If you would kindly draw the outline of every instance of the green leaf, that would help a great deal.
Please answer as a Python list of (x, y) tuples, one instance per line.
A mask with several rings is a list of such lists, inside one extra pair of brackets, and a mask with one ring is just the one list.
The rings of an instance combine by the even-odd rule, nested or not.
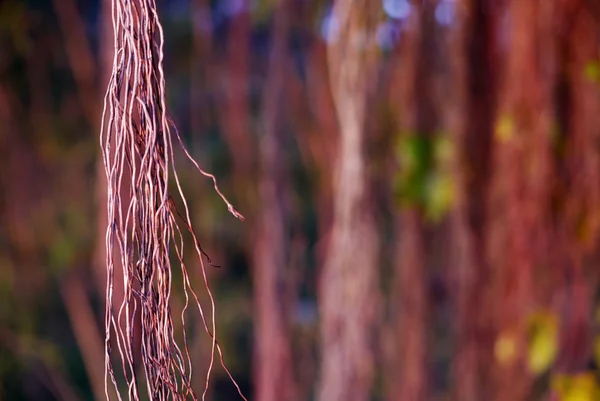
[(427, 142), (424, 138), (411, 133), (406, 135), (402, 135), (396, 148), (396, 158), (400, 165), (402, 170), (415, 173), (423, 169), (428, 164), (429, 154), (429, 147)]
[(400, 205), (405, 206), (421, 206), (425, 203), (426, 193), (427, 176), (431, 166), (431, 143), (424, 137), (411, 133), (401, 134), (395, 150), (396, 159), (399, 165), (399, 169), (394, 178), (394, 187), (397, 200)]
[(59, 235), (53, 242), (49, 250), (49, 262), (51, 267), (56, 270), (59, 271), (71, 266), (75, 259), (77, 250), (74, 242), (67, 235)]

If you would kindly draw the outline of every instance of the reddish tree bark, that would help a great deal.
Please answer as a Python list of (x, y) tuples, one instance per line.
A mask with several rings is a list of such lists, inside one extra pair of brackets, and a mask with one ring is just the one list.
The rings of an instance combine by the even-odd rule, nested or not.
[(263, 100), (263, 119), (264, 133), (259, 143), (259, 158), (261, 162), (261, 169), (259, 183), (259, 195), (261, 202), (260, 218), (253, 248), (254, 252), (253, 280), (255, 295), (255, 333), (254, 374), (256, 386), (256, 399), (265, 401), (294, 400), (295, 395), (291, 356), (288, 314), (286, 309), (285, 284), (284, 276), (289, 260), (288, 256), (289, 242), (286, 223), (285, 202), (285, 161), (282, 156), (283, 143), (280, 129), (282, 107), (280, 105), (283, 92), (283, 81), (287, 55), (286, 48), (289, 21), (288, 6), (285, 1), (279, 1), (276, 6), (272, 47), (269, 60), (268, 81)]
[(550, 2), (535, 1), (525, 2), (516, 0), (507, 2), (503, 35), (506, 40), (503, 44), (505, 52), (496, 123), (491, 190), (488, 206), (489, 225), (487, 233), (488, 261), (492, 270), (493, 285), (489, 294), (492, 298), (494, 307), (487, 312), (493, 315), (493, 325), (498, 336), (513, 330), (520, 357), (502, 364), (497, 362), (494, 370), (495, 398), (501, 400), (523, 400), (528, 393), (532, 380), (525, 363), (526, 347), (526, 322), (529, 315), (539, 306), (534, 278), (544, 262), (550, 239), (551, 228), (547, 219), (550, 203), (552, 170), (551, 151), (552, 94), (555, 63), (549, 31), (552, 16)]
[[(416, 202), (402, 207), (394, 225), (397, 246), (394, 258), (394, 284), (392, 296), (393, 309), (395, 314), (394, 336), (397, 342), (391, 364), (392, 368), (389, 377), (390, 385), (388, 399), (402, 401), (414, 400), (421, 401), (427, 400), (430, 394), (429, 388), (428, 365), (430, 334), (430, 300), (428, 291), (432, 259), (427, 256), (427, 242), (432, 238), (426, 234), (422, 204)], [(436, 99), (435, 56), (436, 52), (435, 35), (434, 3), (414, 4), (397, 55), (398, 71), (394, 87), (392, 100), (398, 107), (397, 123), (400, 137), (409, 136), (427, 140), (432, 136), (439, 123), (439, 105)]]
[(256, 148), (253, 144), (251, 134), (249, 92), (250, 77), (249, 62), (251, 24), (248, 5), (244, 2), (241, 9), (231, 21), (227, 50), (227, 60), (225, 66), (226, 75), (222, 82), (224, 86), (222, 92), (224, 99), (225, 107), (217, 109), (223, 129), (225, 139), (232, 154), (233, 176), (239, 180), (242, 185), (255, 170), (254, 163), (256, 155)]
[(600, 42), (597, 34), (600, 28), (600, 10), (585, 1), (560, 2), (557, 10), (558, 30), (554, 38), (559, 44), (560, 69), (559, 82), (562, 109), (559, 116), (559, 123), (565, 139), (564, 172), (567, 179), (563, 188), (566, 192), (563, 224), (558, 229), (565, 244), (561, 247), (564, 264), (559, 285), (566, 289), (565, 305), (562, 322), (563, 331), (558, 369), (570, 371), (584, 369), (591, 351), (593, 294), (597, 285), (598, 239), (600, 224), (600, 215), (597, 210), (600, 199), (600, 190), (597, 185), (590, 184), (598, 181), (600, 173), (600, 157), (596, 149), (600, 135), (600, 114), (600, 91), (591, 71), (597, 64)]
[(489, 181), (491, 141), (493, 137), (493, 123), (496, 99), (497, 13), (490, 12), (492, 4), (485, 0), (467, 0), (457, 10), (455, 27), (451, 32), (448, 45), (450, 67), (448, 92), (453, 95), (444, 110), (447, 126), (452, 136), (456, 151), (453, 161), (453, 174), (456, 181), (456, 195), (455, 204), (450, 216), (450, 239), (452, 250), (452, 266), (449, 272), (449, 286), (457, 314), (455, 325), (457, 341), (453, 364), (453, 394), (458, 401), (475, 401), (484, 396), (486, 373), (492, 360), (493, 339), (485, 319), (490, 306), (484, 302), (489, 272), (485, 258), (486, 196), (485, 189)]
[(374, 360), (371, 344), (379, 297), (376, 262), (378, 246), (378, 239), (373, 220), (367, 184), (363, 148), (367, 93), (371, 84), (377, 60), (374, 37), (379, 9), (379, 4), (365, 1), (337, 0), (333, 12), (340, 29), (332, 35), (328, 51), (329, 76), (340, 129), (338, 152), (334, 167), (333, 222), (327, 253), (320, 279), (321, 353), (321, 376), (316, 399), (323, 401), (361, 401), (369, 399), (374, 373)]

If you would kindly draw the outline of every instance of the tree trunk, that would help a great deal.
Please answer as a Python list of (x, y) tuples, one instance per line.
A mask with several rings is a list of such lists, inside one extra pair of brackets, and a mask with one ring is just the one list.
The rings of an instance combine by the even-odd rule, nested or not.
[(488, 207), (487, 249), (493, 284), (488, 294), (494, 299), (493, 325), (498, 336), (512, 335), (516, 345), (523, 352), (517, 359), (496, 362), (494, 376), (496, 387), (495, 400), (525, 400), (533, 380), (525, 364), (526, 346), (526, 319), (538, 303), (535, 283), (536, 270), (545, 265), (544, 255), (548, 250), (550, 228), (548, 224), (551, 184), (551, 143), (550, 138), (553, 88), (555, 63), (552, 47), (550, 2), (511, 0), (505, 10), (506, 34), (502, 81), (499, 88), (499, 100), (492, 157), (493, 166)]
[[(427, 257), (428, 238), (426, 234), (422, 205), (418, 202), (403, 207), (395, 221), (394, 227), (397, 245), (394, 257), (394, 285), (392, 293), (392, 308), (396, 313), (393, 330), (397, 343), (391, 362), (392, 370), (389, 376), (390, 385), (388, 399), (396, 401), (426, 401), (429, 395), (428, 360), (430, 336), (430, 303), (428, 290), (431, 264), (431, 259)], [(435, 36), (434, 3), (415, 5), (408, 20), (404, 37), (398, 52), (399, 72), (397, 77), (396, 96), (394, 100), (398, 108), (398, 119), (399, 135), (412, 137), (429, 142), (439, 122), (436, 107), (434, 67), (436, 49), (434, 40)]]
[(317, 399), (321, 401), (365, 401), (369, 399), (374, 375), (374, 359), (371, 344), (379, 298), (377, 262), (378, 240), (373, 218), (367, 185), (363, 148), (367, 93), (377, 62), (374, 40), (379, 4), (365, 1), (337, 0), (332, 11), (339, 27), (337, 32), (329, 31), (333, 36), (328, 50), (329, 72), (333, 96), (340, 127), (340, 137), (334, 173), (333, 224), (326, 257), (320, 279), (321, 353), (322, 362), (320, 383), (317, 392)]
[(457, 345), (453, 363), (453, 374), (454, 378), (453, 395), (457, 401), (476, 401), (482, 398), (486, 373), (491, 362), (493, 342), (488, 328), (482, 321), (490, 307), (483, 302), (489, 273), (485, 259), (485, 233), (486, 187), (489, 180), (491, 139), (493, 135), (493, 126), (496, 85), (496, 77), (494, 69), (496, 52), (496, 13), (486, 12), (489, 7), (487, 0), (469, 0), (456, 16), (456, 27), (450, 36), (449, 55), (451, 66), (449, 78), (449, 92), (452, 96), (446, 111), (446, 124), (451, 133), (457, 151), (453, 163), (453, 175), (456, 182), (456, 202), (450, 216), (451, 244), (453, 250), (449, 284), (457, 313), (456, 325)]
[(287, 58), (286, 45), (289, 25), (288, 6), (285, 1), (279, 1), (276, 6), (274, 21), (274, 28), (268, 73), (269, 80), (265, 89), (263, 108), (264, 133), (259, 143), (259, 152), (261, 164), (259, 187), (261, 214), (253, 248), (254, 256), (253, 282), (254, 286), (256, 315), (255, 324), (255, 344), (254, 369), (256, 388), (256, 399), (263, 401), (294, 400), (294, 384), (292, 367), (288, 317), (285, 293), (291, 289), (285, 287), (284, 275), (289, 261), (288, 254), (289, 242), (285, 214), (285, 161), (282, 156), (283, 144), (280, 125), (280, 116), (283, 109), (280, 105), (283, 92), (283, 75)]

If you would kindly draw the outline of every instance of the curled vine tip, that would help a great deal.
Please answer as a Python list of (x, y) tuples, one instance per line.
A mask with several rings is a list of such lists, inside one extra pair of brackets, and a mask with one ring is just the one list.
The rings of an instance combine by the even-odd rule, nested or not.
[(228, 205), (228, 211), (237, 218), (242, 221), (246, 220), (245, 219), (245, 217), (234, 208), (233, 205), (229, 204)]

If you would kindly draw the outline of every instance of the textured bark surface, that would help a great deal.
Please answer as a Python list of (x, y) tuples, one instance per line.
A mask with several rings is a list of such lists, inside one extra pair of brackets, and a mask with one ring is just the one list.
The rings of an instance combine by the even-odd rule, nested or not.
[(363, 145), (367, 94), (373, 74), (376, 60), (374, 36), (379, 4), (363, 1), (340, 0), (335, 3), (333, 12), (339, 24), (339, 30), (330, 44), (328, 51), (329, 73), (333, 96), (340, 129), (337, 158), (334, 167), (333, 222), (326, 256), (320, 279), (321, 355), (321, 378), (317, 392), (317, 399), (321, 401), (368, 401), (373, 381), (374, 365), (372, 342), (378, 299), (377, 269), (376, 264), (378, 241), (374, 225), (366, 179)]

